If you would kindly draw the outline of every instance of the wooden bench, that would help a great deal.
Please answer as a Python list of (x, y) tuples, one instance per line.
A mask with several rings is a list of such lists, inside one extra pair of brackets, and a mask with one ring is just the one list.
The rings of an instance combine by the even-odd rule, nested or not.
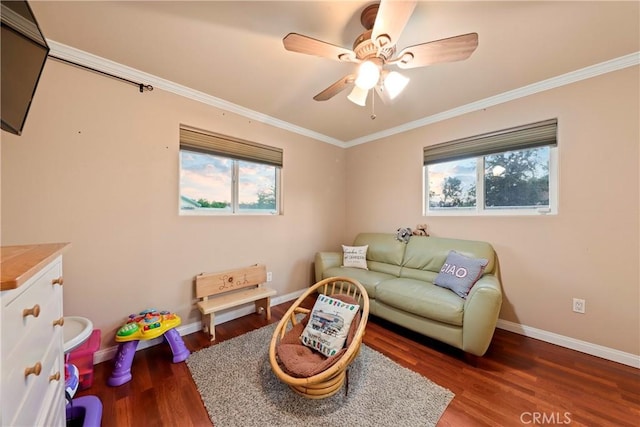
[(214, 322), (215, 312), (252, 302), (254, 302), (256, 313), (265, 312), (267, 321), (271, 319), (270, 302), (270, 297), (276, 295), (276, 291), (263, 285), (266, 281), (266, 266), (257, 264), (253, 266), (216, 273), (203, 273), (196, 276), (195, 280), (196, 296), (199, 300), (196, 304), (202, 315), (202, 326), (204, 331), (209, 333), (211, 341), (215, 341), (215, 327)]

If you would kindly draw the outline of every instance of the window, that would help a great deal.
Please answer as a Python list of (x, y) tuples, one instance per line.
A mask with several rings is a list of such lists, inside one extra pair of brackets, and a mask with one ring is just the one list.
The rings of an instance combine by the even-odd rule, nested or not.
[(283, 153), (281, 149), (186, 127), (180, 127), (180, 213), (184, 215), (233, 214), (280, 214), (280, 179)]
[(425, 204), (425, 215), (448, 215), (471, 214), (475, 215), (522, 214), (545, 214), (557, 212), (557, 163), (556, 159), (557, 143), (557, 120), (553, 119), (519, 127), (449, 142), (424, 148)]

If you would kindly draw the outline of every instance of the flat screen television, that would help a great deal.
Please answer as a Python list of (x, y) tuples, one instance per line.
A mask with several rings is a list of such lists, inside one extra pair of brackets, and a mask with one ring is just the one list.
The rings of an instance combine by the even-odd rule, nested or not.
[(1, 32), (0, 36), (1, 50), (0, 74), (1, 78), (0, 94), (1, 102), (0, 108), (1, 124), (1, 129), (17, 135), (21, 135), (49, 50), (49, 48), (27, 1), (3, 1), (1, 3)]

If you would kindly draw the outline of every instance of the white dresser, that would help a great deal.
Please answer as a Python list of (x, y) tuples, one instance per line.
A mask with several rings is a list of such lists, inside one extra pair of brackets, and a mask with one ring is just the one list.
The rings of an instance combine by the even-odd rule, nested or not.
[(0, 249), (1, 261), (0, 267), (1, 277), (0, 299), (1, 303), (1, 341), (0, 426), (66, 426), (65, 414), (64, 377), (62, 283), (62, 253), (69, 244), (65, 243), (36, 245), (5, 246)]

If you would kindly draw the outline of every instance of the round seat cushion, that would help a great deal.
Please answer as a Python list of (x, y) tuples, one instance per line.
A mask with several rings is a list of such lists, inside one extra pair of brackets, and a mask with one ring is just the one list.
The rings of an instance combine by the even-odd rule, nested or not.
[[(276, 354), (281, 368), (288, 374), (294, 377), (301, 378), (306, 378), (321, 373), (335, 364), (346, 351), (349, 346), (352, 342), (361, 318), (359, 311), (351, 324), (345, 345), (341, 350), (331, 357), (327, 357), (321, 353), (305, 345), (300, 341), (300, 337), (309, 320), (310, 314), (306, 316), (297, 324), (292, 327), (282, 338), (276, 346)], [(349, 304), (358, 304), (357, 300), (352, 297), (340, 294), (332, 295), (332, 297)]]

